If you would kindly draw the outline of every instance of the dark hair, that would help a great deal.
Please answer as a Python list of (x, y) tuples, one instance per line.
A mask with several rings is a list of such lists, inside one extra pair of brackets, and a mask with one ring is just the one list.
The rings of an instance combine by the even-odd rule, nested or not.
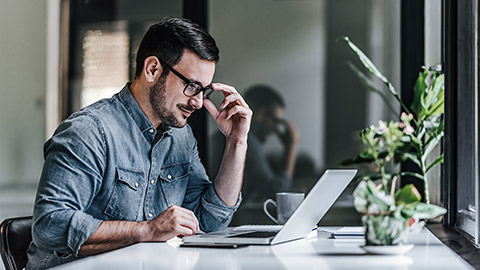
[(246, 91), (244, 95), (246, 101), (251, 109), (254, 111), (261, 108), (271, 109), (275, 106), (279, 106), (285, 109), (285, 104), (284, 100), (280, 94), (273, 88), (267, 85), (260, 84), (249, 87)]
[[(213, 37), (197, 24), (187, 19), (181, 18), (168, 18), (151, 26), (145, 34), (140, 45), (137, 53), (135, 78), (140, 77), (144, 64), (145, 59), (151, 56), (154, 56), (172, 66), (176, 65), (180, 60), (185, 48), (192, 51), (201, 59), (211, 61), (218, 62), (219, 58), (219, 50)], [(164, 68), (164, 73), (168, 73), (168, 69)]]

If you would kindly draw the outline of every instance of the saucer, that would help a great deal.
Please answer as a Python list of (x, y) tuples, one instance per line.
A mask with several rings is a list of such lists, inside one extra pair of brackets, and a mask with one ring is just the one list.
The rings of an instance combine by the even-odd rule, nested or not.
[(359, 246), (370, 254), (383, 255), (398, 255), (403, 254), (411, 250), (414, 246), (413, 244), (408, 244), (410, 245), (392, 245), (388, 246), (374, 245), (369, 245)]

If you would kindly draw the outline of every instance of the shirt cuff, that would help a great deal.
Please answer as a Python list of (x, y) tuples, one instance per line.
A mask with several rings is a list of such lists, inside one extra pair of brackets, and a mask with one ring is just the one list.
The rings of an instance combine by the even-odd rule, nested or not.
[(68, 230), (67, 243), (68, 247), (72, 250), (74, 255), (77, 256), (80, 248), (97, 229), (100, 225), (102, 221), (93, 217), (92, 216), (81, 211), (76, 211), (71, 220)]
[(217, 194), (214, 188), (214, 185), (211, 185), (206, 191), (202, 199), (202, 204), (205, 210), (206, 210), (219, 221), (223, 223), (230, 221), (233, 215), (238, 208), (242, 200), (242, 194), (240, 193), (237, 201), (234, 206), (227, 206), (223, 201)]

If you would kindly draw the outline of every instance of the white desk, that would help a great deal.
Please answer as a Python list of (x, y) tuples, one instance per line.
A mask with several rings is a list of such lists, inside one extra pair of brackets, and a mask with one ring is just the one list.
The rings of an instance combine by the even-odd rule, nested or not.
[[(144, 243), (138, 244), (96, 256), (89, 257), (60, 266), (56, 269), (166, 269), (170, 270), (183, 269), (220, 269), (224, 270), (235, 269), (259, 269), (264, 270), (273, 269), (277, 270), (304, 269), (441, 269), (474, 269), (452, 251), (433, 235), (428, 229), (424, 228), (421, 232), (408, 242), (416, 244), (414, 248), (406, 254), (398, 256), (374, 255), (367, 255), (359, 246), (363, 244), (361, 240), (353, 243), (332, 239), (328, 239), (329, 233), (322, 232), (309, 234), (309, 238), (272, 246), (250, 246), (246, 248), (234, 249), (178, 248), (178, 243)], [(333, 230), (336, 228), (326, 227), (318, 229)]]

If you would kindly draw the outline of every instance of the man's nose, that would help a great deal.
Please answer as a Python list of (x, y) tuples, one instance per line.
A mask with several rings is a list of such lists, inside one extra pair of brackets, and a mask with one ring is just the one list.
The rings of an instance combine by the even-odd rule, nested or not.
[(203, 92), (200, 92), (200, 93), (194, 96), (189, 99), (189, 105), (193, 106), (196, 109), (200, 109), (203, 105)]

